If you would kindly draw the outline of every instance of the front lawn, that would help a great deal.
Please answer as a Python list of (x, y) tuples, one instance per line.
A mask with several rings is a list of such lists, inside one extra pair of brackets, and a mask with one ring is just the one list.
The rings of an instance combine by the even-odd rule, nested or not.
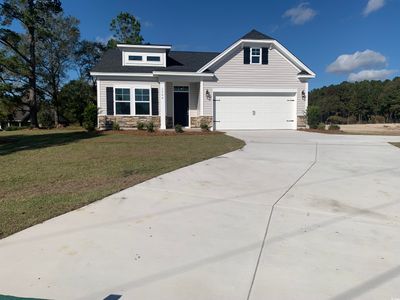
[(244, 147), (244, 142), (229, 136), (217, 133), (197, 134), (139, 135), (134, 132), (87, 133), (81, 130), (41, 130), (28, 130), (9, 132), (0, 132), (0, 239), (11, 234), (56, 216), (78, 208), (116, 192), (167, 172), (216, 156)]

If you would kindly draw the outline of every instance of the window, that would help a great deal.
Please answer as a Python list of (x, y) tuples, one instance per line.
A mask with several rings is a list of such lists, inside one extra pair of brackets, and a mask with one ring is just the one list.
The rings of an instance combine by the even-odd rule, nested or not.
[(189, 90), (190, 89), (186, 86), (174, 86), (174, 92), (188, 92)]
[(150, 113), (150, 90), (148, 89), (135, 89), (135, 107), (136, 115), (149, 115)]
[(143, 59), (143, 57), (141, 56), (131, 55), (130, 57), (129, 55), (129, 60), (132, 61), (142, 61)]
[(251, 64), (260, 64), (261, 62), (261, 49), (259, 48), (251, 48)]
[(116, 115), (130, 115), (130, 102), (131, 98), (130, 93), (130, 89), (119, 88), (115, 88), (115, 99)]
[(147, 56), (147, 61), (156, 62), (160, 62), (161, 59), (160, 56)]

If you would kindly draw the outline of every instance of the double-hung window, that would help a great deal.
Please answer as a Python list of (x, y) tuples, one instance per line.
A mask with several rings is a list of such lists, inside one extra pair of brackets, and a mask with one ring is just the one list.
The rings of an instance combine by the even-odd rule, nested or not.
[(135, 109), (136, 115), (150, 115), (150, 90), (148, 89), (135, 89)]
[(251, 64), (260, 64), (261, 62), (261, 49), (259, 48), (251, 48)]
[(116, 115), (130, 115), (131, 113), (130, 102), (131, 100), (130, 89), (126, 88), (116, 88), (115, 91), (115, 107)]

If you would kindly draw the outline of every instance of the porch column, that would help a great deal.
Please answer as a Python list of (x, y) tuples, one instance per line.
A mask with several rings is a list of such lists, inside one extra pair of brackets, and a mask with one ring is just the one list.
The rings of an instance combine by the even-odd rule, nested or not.
[(203, 116), (204, 114), (204, 108), (203, 110), (204, 104), (204, 84), (203, 80), (200, 81), (199, 98), (199, 112), (200, 116)]
[(166, 91), (166, 82), (162, 81), (161, 83), (160, 81), (160, 117), (161, 121), (160, 125), (160, 129), (165, 130), (166, 128), (166, 106), (167, 102)]

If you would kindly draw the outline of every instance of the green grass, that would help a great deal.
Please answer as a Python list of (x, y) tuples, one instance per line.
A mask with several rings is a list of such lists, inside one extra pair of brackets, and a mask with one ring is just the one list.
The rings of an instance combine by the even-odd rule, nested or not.
[(392, 144), (394, 146), (399, 147), (400, 149), (400, 143), (389, 143)]
[(189, 135), (191, 134), (157, 136), (139, 135), (135, 133), (90, 133), (80, 130), (46, 130), (28, 130), (9, 132), (0, 132), (0, 239), (11, 234), (56, 216), (78, 208), (116, 192), (167, 172), (216, 156), (241, 148), (245, 142), (222, 134)]

